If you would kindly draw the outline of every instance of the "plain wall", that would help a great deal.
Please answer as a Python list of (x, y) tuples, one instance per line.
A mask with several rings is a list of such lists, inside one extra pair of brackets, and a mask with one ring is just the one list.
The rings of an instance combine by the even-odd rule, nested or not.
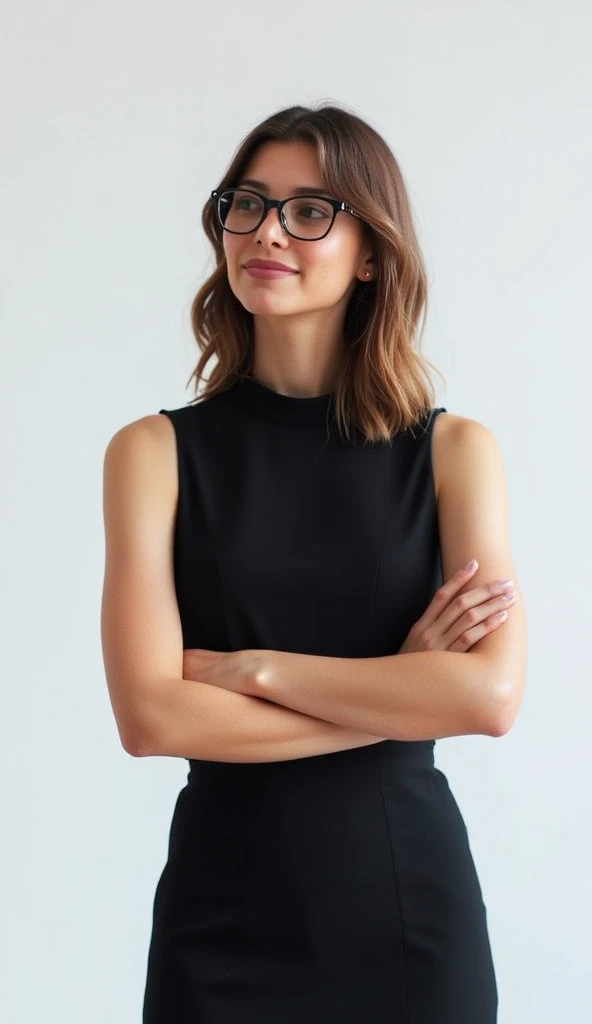
[(122, 425), (164, 407), (180, 407), (194, 395), (185, 385), (199, 354), (188, 325), (191, 300), (212, 265), (200, 223), (202, 207), (243, 135), (261, 119), (283, 106), (334, 99), (369, 120), (388, 140), (405, 175), (430, 276), (430, 306), (423, 350), (448, 379), (436, 403), (486, 424), (501, 444), (507, 473), (513, 559), (526, 603), (529, 637), (527, 688), (517, 723), (503, 738), (457, 737), (437, 742), (436, 755), (465, 816), (486, 904), (500, 996), (500, 1024), (591, 1019), (589, 730), (590, 726), (590, 322), (588, 310), (591, 218), (590, 64), (591, 8), (585, 0), (496, 0), (282, 5), (104, 0), (101, 4), (4, 0), (1, 51), (1, 226), (2, 629), (1, 903), (0, 1018), (8, 1024), (127, 1024), (140, 1018), (154, 890), (164, 863), (172, 808), (188, 768), (184, 759), (133, 759), (120, 746), (102, 668), (99, 621), (103, 565), (102, 462), (107, 442)]

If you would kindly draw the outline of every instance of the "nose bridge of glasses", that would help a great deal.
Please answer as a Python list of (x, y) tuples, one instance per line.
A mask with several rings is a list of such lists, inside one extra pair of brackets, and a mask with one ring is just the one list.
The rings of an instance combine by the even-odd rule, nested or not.
[(270, 199), (265, 197), (261, 197), (262, 201), (262, 209), (260, 222), (256, 230), (259, 231), (263, 226), (267, 224), (270, 212), (273, 218), (272, 223), (275, 227), (275, 217), (274, 210), (277, 211), (277, 216), (280, 227), (285, 234), (286, 230), (286, 222), (283, 207), (284, 200)]

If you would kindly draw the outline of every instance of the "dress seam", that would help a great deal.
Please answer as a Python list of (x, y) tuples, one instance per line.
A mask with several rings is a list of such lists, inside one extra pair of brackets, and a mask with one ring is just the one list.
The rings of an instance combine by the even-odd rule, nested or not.
[(384, 813), (385, 824), (387, 832), (392, 863), (394, 883), (401, 925), (401, 939), (403, 966), (404, 988), (405, 1014), (406, 1024), (410, 1024), (407, 967), (407, 948), (405, 932), (405, 926), (400, 892), (395, 853), (384, 795), (381, 765), (382, 758), (381, 751), (376, 751), (377, 755), (377, 763), (380, 795)]

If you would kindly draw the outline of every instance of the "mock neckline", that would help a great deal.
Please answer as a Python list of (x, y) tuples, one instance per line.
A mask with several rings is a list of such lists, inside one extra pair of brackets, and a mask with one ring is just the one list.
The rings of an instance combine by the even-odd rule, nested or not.
[(297, 397), (284, 395), (268, 387), (253, 377), (240, 377), (229, 392), (242, 407), (253, 414), (267, 419), (294, 425), (326, 424), (328, 414), (334, 406), (334, 392), (312, 397)]

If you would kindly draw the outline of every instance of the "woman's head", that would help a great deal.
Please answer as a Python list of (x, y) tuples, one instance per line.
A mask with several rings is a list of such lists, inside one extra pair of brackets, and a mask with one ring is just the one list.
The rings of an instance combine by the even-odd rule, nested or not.
[[(322, 179), (314, 146), (306, 140), (263, 142), (253, 153), (239, 177), (237, 186), (246, 190), (223, 194), (219, 201), (221, 215), (228, 230), (223, 231), (222, 242), (230, 288), (243, 307), (255, 316), (303, 316), (323, 310), (324, 324), (330, 311), (333, 318), (343, 320), (352, 292), (360, 280), (368, 280), (372, 271), (371, 246), (364, 236), (363, 221), (349, 213), (335, 210), (322, 196), (331, 197), (331, 192)], [(250, 274), (245, 266), (252, 259), (279, 262), (292, 269), (292, 273), (271, 279)], [(284, 209), (284, 229), (276, 208), (271, 208), (255, 230), (249, 230), (264, 215), (264, 206), (259, 196), (291, 200)], [(298, 195), (305, 187), (310, 195)]]
[[(431, 366), (412, 346), (420, 340), (419, 321), (426, 308), (426, 275), (413, 224), (408, 197), (396, 159), (381, 136), (358, 116), (332, 104), (316, 108), (293, 107), (277, 112), (252, 130), (242, 141), (202, 215), (203, 227), (215, 251), (216, 267), (192, 301), (192, 327), (202, 354), (193, 375), (197, 387), (212, 356), (218, 360), (202, 392), (203, 398), (225, 389), (252, 370), (255, 317), (306, 315), (316, 310), (339, 325), (344, 344), (336, 381), (336, 417), (347, 435), (355, 422), (368, 441), (384, 439), (416, 422), (434, 403), (434, 390), (426, 367)], [(236, 232), (256, 225), (254, 212), (263, 213), (261, 199), (254, 195), (222, 192), (240, 187), (274, 199), (293, 198), (295, 186), (304, 186), (348, 207), (336, 213), (330, 230), (321, 238), (310, 240), (314, 222), (329, 224), (334, 211), (320, 201), (292, 202), (284, 211), (284, 225), (301, 237), (295, 238), (281, 226), (277, 208), (268, 209), (259, 226), (245, 234), (224, 230), (219, 217)], [(244, 266), (251, 259), (280, 261), (294, 272), (274, 282), (250, 275)]]

